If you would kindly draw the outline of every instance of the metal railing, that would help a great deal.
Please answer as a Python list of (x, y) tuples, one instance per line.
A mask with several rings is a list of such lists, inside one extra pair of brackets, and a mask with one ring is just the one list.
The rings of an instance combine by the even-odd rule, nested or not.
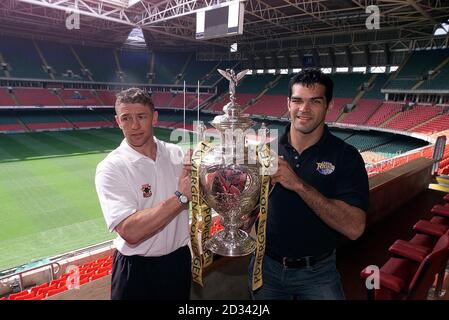
[(11, 288), (18, 286), (20, 291), (24, 290), (23, 281), (23, 274), (33, 271), (49, 267), (50, 272), (49, 277), (49, 282), (55, 279), (55, 275), (59, 272), (60, 268), (60, 264), (57, 262), (49, 262), (49, 263), (41, 265), (18, 272), (16, 272), (0, 277), (0, 283)]

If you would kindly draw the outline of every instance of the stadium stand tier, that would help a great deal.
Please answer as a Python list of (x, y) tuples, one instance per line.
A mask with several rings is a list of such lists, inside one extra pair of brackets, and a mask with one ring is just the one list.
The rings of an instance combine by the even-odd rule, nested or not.
[[(429, 71), (434, 69), (448, 58), (449, 54), (449, 49), (441, 49), (439, 50), (426, 50), (414, 51), (404, 65), (399, 71), (396, 76), (387, 86), (388, 89), (411, 89), (421, 81), (427, 79), (429, 76)], [(446, 75), (442, 76), (446, 78)], [(431, 87), (433, 85), (432, 81)]]
[(15, 102), (9, 93), (7, 88), (0, 88), (0, 105), (3, 106), (13, 106), (16, 104)]
[(3, 60), (8, 64), (11, 77), (30, 79), (50, 79), (48, 72), (45, 71), (43, 62), (32, 40), (28, 39), (6, 37), (0, 36), (0, 52), (3, 56)]
[(149, 78), (148, 74), (150, 71), (150, 64), (151, 56), (147, 51), (143, 50), (121, 50), (117, 52), (118, 58), (120, 65), (120, 69), (123, 73), (123, 79), (118, 79), (127, 83), (148, 83)]

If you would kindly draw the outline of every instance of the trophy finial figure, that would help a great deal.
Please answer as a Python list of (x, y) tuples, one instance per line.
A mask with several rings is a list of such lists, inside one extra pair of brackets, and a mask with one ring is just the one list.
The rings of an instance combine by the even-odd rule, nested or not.
[(236, 72), (232, 69), (226, 69), (226, 71), (225, 71), (221, 69), (217, 69), (219, 73), (229, 81), (229, 91), (231, 103), (233, 106), (235, 103), (235, 97), (236, 89), (235, 89), (238, 85), (239, 81), (244, 77), (249, 70), (249, 69), (244, 70), (240, 72), (237, 74), (234, 73)]

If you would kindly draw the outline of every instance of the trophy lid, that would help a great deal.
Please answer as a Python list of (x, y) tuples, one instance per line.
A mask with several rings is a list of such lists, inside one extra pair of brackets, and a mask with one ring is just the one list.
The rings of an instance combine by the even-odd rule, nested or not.
[(223, 132), (227, 129), (241, 129), (244, 131), (250, 128), (254, 125), (254, 121), (250, 118), (249, 114), (241, 113), (242, 108), (235, 100), (235, 89), (238, 85), (239, 81), (244, 77), (249, 70), (247, 69), (240, 72), (236, 75), (233, 69), (226, 69), (226, 71), (219, 69), (218, 68), (218, 72), (224, 77), (229, 80), (229, 86), (230, 102), (223, 107), (224, 114), (216, 116), (211, 123), (216, 129)]

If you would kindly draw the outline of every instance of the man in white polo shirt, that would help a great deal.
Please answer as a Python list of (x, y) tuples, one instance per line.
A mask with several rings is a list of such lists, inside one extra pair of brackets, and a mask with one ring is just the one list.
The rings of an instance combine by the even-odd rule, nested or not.
[(117, 94), (116, 107), (116, 120), (125, 137), (120, 146), (111, 152), (97, 167), (95, 182), (98, 196), (107, 225), (111, 232), (115, 231), (118, 235), (114, 242), (117, 250), (114, 256), (111, 285), (111, 299), (188, 299), (190, 294), (191, 276), (191, 268), (190, 239), (188, 227), (188, 202), (191, 198), (190, 183), (190, 165), (183, 163), (183, 154), (178, 146), (160, 141), (153, 134), (153, 126), (157, 120), (157, 114), (149, 94), (139, 88), (131, 88)]

